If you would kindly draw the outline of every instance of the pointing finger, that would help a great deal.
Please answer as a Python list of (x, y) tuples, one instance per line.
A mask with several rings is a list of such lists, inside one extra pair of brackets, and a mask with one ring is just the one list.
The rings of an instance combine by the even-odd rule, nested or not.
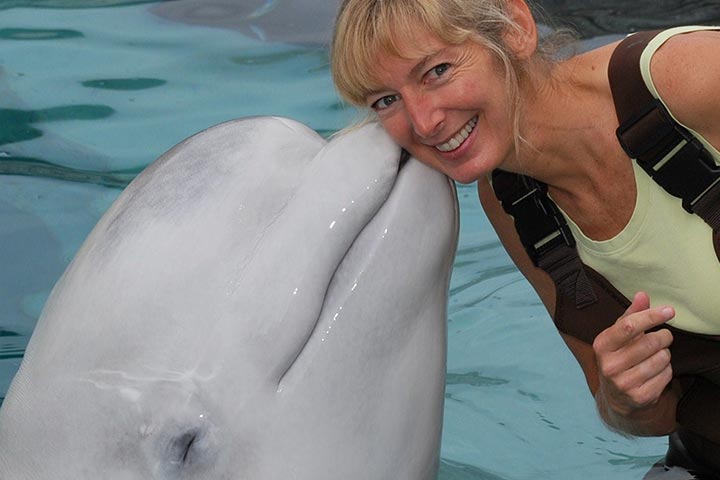
[(615, 324), (604, 331), (597, 337), (594, 346), (601, 351), (617, 351), (651, 328), (661, 325), (673, 318), (675, 312), (671, 307), (663, 306), (648, 309), (621, 317)]

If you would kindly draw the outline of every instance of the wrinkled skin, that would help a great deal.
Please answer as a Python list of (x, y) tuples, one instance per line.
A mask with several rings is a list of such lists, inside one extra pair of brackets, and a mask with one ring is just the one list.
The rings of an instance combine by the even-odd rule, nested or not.
[(52, 292), (0, 412), (0, 473), (13, 480), (164, 479), (430, 480), (437, 476), (445, 376), (447, 287), (457, 238), (457, 210), (454, 190), (447, 178), (412, 159), (401, 163), (399, 150), (378, 125), (368, 125), (327, 142), (309, 129), (288, 119), (260, 117), (221, 124), (184, 141), (145, 170), (123, 193), (96, 226)]

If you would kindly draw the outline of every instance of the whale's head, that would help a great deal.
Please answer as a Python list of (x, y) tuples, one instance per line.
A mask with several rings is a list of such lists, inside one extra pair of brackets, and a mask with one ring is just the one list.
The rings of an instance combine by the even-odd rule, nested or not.
[(98, 223), (52, 292), (0, 413), (0, 472), (15, 480), (266, 479), (422, 480), (434, 478), (438, 462), (444, 390), (447, 290), (457, 237), (457, 205), (453, 186), (445, 177), (411, 158), (407, 159), (378, 125), (370, 124), (327, 141), (297, 122), (269, 116), (228, 122), (197, 134), (169, 151), (136, 178)]

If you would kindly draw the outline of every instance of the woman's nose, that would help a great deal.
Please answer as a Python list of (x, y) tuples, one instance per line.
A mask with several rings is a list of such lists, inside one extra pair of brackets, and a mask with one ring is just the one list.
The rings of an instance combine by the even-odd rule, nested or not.
[(422, 95), (409, 99), (405, 98), (406, 107), (414, 133), (421, 139), (432, 139), (440, 133), (444, 122), (444, 114), (442, 110), (434, 105), (433, 99), (426, 96)]

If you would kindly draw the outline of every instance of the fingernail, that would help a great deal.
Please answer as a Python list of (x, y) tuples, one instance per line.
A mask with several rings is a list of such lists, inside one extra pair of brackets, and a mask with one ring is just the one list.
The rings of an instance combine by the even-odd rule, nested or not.
[(661, 308), (661, 314), (667, 319), (671, 319), (674, 315), (674, 311), (671, 307), (667, 306)]

